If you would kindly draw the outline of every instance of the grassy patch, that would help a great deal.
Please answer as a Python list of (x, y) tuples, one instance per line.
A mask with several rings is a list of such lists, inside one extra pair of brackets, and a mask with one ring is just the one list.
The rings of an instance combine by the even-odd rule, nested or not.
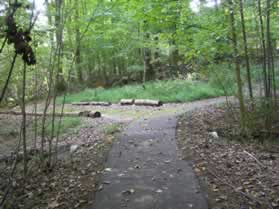
[[(123, 98), (146, 99), (158, 99), (164, 102), (184, 102), (196, 100), (201, 99), (210, 98), (224, 95), (223, 91), (219, 88), (208, 83), (199, 81), (172, 80), (167, 81), (159, 81), (149, 82), (144, 85), (129, 85), (127, 86), (108, 89), (87, 89), (79, 93), (68, 95), (66, 99), (66, 103), (78, 102), (87, 101), (101, 101), (118, 102)], [(59, 98), (60, 103), (63, 99)]]
[(109, 125), (104, 128), (104, 131), (106, 135), (112, 135), (121, 131), (121, 127), (120, 124), (111, 124), (113, 125)]
[[(63, 134), (68, 133), (74, 129), (75, 128), (81, 125), (81, 119), (78, 117), (64, 117), (61, 122), (60, 130), (60, 134)], [(50, 121), (48, 121), (48, 123), (46, 127), (46, 131), (47, 135), (51, 135), (52, 127), (52, 125)], [(54, 133), (56, 134), (58, 130), (59, 126), (59, 120), (55, 120), (54, 127)]]
[[(8, 154), (15, 149), (18, 143), (20, 133), (21, 121), (21, 117), (6, 117), (4, 118), (0, 118), (0, 154)], [(81, 125), (81, 118), (75, 117), (64, 117), (61, 124), (60, 131), (61, 135), (69, 133), (74, 133)], [(27, 133), (27, 145), (32, 146), (34, 141), (35, 129), (35, 122), (33, 119), (32, 121), (28, 120)], [(50, 137), (51, 133), (51, 118), (49, 117), (46, 122), (46, 136)], [(41, 136), (42, 126), (42, 122), (39, 118), (37, 125), (37, 133), (39, 138)], [(56, 136), (59, 124), (59, 119), (57, 118), (54, 125), (55, 134)]]

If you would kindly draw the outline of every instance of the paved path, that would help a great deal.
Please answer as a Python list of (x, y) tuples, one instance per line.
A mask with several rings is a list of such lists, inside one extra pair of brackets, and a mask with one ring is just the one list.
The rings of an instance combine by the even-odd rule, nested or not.
[(201, 209), (207, 209), (207, 203), (200, 190), (197, 180), (189, 163), (180, 159), (178, 155), (177, 147), (175, 137), (176, 122), (176, 117), (172, 116), (163, 116), (146, 120), (137, 121), (131, 124), (121, 138), (113, 147), (108, 158), (106, 165), (106, 170), (103, 179), (103, 189), (97, 193), (93, 209), (118, 209), (122, 208), (137, 209), (186, 209), (190, 208)]
[(189, 162), (180, 159), (175, 137), (176, 132), (177, 116), (184, 112), (190, 111), (196, 108), (201, 108), (209, 105), (223, 103), (226, 101), (224, 97), (188, 103), (186, 103), (175, 110), (167, 114), (155, 114), (147, 119), (136, 120), (130, 124), (120, 138), (114, 145), (108, 157), (106, 168), (103, 178), (103, 186), (101, 191), (97, 192), (94, 205), (89, 209), (122, 209), (124, 208), (133, 209), (208, 209), (207, 202), (203, 194), (200, 190), (199, 184), (195, 175)]

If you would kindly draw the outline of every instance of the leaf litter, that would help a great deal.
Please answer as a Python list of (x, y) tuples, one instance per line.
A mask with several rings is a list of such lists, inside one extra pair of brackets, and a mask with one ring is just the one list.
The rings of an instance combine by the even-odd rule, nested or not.
[(206, 191), (209, 200), (210, 208), (217, 209), (237, 209), (241, 208), (254, 209), (263, 209), (267, 208), (274, 209), (279, 209), (279, 150), (273, 147), (273, 151), (270, 151), (263, 146), (254, 141), (239, 142), (240, 135), (237, 120), (234, 120), (225, 108), (211, 106), (206, 108), (188, 113), (182, 116), (179, 121), (177, 131), (178, 139), (178, 143), (183, 155), (184, 159), (193, 161), (193, 169), (198, 176), (202, 187)]

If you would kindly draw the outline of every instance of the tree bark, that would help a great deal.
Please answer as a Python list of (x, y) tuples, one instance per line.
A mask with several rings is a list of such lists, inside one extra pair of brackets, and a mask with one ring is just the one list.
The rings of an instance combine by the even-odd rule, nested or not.
[(78, 0), (74, 0), (75, 10), (75, 19), (76, 23), (75, 26), (75, 30), (76, 54), (76, 61), (75, 59), (76, 68), (78, 76), (78, 79), (81, 84), (83, 81), (83, 75), (81, 65), (81, 48), (80, 43), (81, 35), (79, 23), (80, 14), (79, 13), (79, 4)]
[(13, 72), (16, 60), (18, 54), (15, 52), (12, 62), (9, 72), (8, 76), (3, 88), (2, 93), (1, 91), (0, 104), (1, 104), (5, 96), (5, 94), (7, 90), (8, 86), (10, 82), (11, 77)]
[(258, 10), (259, 22), (260, 30), (262, 50), (263, 56), (262, 60), (263, 66), (263, 73), (264, 81), (265, 97), (268, 97), (268, 89), (267, 74), (266, 57), (266, 44), (264, 32), (264, 26), (262, 12), (261, 0), (258, 0)]
[(243, 7), (243, 0), (239, 0), (240, 7), (241, 21), (242, 28), (243, 40), (244, 46), (245, 58), (247, 74), (248, 87), (249, 91), (250, 98), (252, 101), (253, 103), (253, 92), (251, 76), (250, 64), (248, 52), (247, 40), (246, 31), (245, 21)]
[(170, 41), (170, 44), (173, 46), (170, 56), (171, 65), (175, 71), (175, 73), (178, 69), (178, 63), (180, 59), (179, 56), (179, 50), (176, 42), (177, 28), (177, 24), (179, 21), (181, 15), (181, 11), (182, 7), (181, 6), (181, 2), (180, 0), (176, 0), (175, 21), (174, 19), (173, 29), (172, 38)]
[(28, 177), (27, 176), (27, 166), (28, 160), (26, 136), (26, 110), (25, 105), (26, 87), (26, 63), (24, 63), (23, 71), (22, 84), (22, 136), (23, 148), (24, 164), (23, 162), (24, 170), (24, 178)]
[(270, 0), (266, 0), (266, 34), (267, 46), (266, 50), (267, 60), (267, 67), (268, 71), (267, 76), (268, 76), (267, 85), (267, 95), (268, 97), (272, 97), (272, 48), (271, 37), (270, 20), (270, 13), (271, 7)]
[(217, 12), (218, 10), (218, 0), (214, 0), (215, 8)]
[(235, 11), (233, 2), (230, 0), (229, 0), (230, 12), (230, 19), (232, 38), (232, 43), (234, 56), (235, 68), (236, 78), (238, 89), (238, 96), (240, 108), (240, 121), (241, 129), (243, 130), (245, 127), (245, 112), (246, 114), (245, 107), (243, 93), (242, 81), (241, 76), (241, 71), (239, 57), (238, 50), (238, 46), (237, 35), (235, 25), (235, 18), (234, 13)]
[[(152, 63), (152, 55), (151, 50), (147, 47), (145, 47), (144, 50), (144, 68), (145, 66), (144, 73), (144, 84), (145, 82), (145, 81), (149, 81), (153, 79), (154, 79), (154, 72), (153, 67), (151, 61)], [(149, 32), (146, 32), (146, 41), (150, 41), (150, 36)]]
[(63, 76), (63, 65), (62, 61), (63, 53), (63, 11), (62, 13), (63, 7), (63, 0), (55, 0), (56, 10), (55, 18), (56, 36), (56, 43), (58, 51), (57, 56), (57, 75), (56, 88), (58, 91), (62, 91), (66, 90), (66, 83)]

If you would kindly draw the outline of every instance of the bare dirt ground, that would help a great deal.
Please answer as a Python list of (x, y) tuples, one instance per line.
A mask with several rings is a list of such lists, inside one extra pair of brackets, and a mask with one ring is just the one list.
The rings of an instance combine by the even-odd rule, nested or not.
[[(208, 108), (204, 108), (182, 116), (179, 123), (177, 132), (179, 145), (182, 151), (184, 158), (193, 160), (193, 167), (196, 173), (199, 177), (205, 191), (207, 191), (210, 208), (219, 209), (223, 209), (256, 208), (260, 209), (267, 208), (279, 209), (279, 143), (271, 144), (267, 143), (263, 146), (255, 141), (250, 141), (246, 138), (244, 142), (239, 141), (241, 138), (238, 124), (232, 115), (227, 112), (225, 108), (217, 108), (213, 106)], [(217, 132), (218, 138), (213, 132)], [(278, 143), (279, 138), (275, 136)]]
[[(22, 162), (18, 162), (17, 171), (12, 180), (11, 184), (8, 184), (9, 177), (12, 171), (13, 164), (9, 163), (0, 163), (0, 200), (4, 197), (8, 187), (10, 190), (7, 203), (3, 208), (23, 209), (57, 208), (62, 209), (77, 208), (81, 208), (90, 203), (93, 199), (92, 195), (98, 188), (98, 180), (102, 173), (103, 169), (103, 163), (106, 159), (107, 154), (114, 140), (113, 131), (119, 131), (114, 129), (110, 132), (105, 131), (111, 129), (108, 127), (116, 125), (120, 127), (122, 124), (116, 123), (107, 119), (102, 118), (98, 119), (83, 119), (83, 125), (73, 132), (63, 135), (59, 144), (59, 158), (55, 167), (53, 170), (47, 170), (41, 165), (38, 157), (34, 156), (29, 162), (29, 170), (27, 180), (24, 180), (22, 176)], [(16, 139), (12, 139), (10, 144), (5, 143), (6, 152), (11, 151), (15, 146)], [(13, 118), (11, 122), (17, 121)]]

